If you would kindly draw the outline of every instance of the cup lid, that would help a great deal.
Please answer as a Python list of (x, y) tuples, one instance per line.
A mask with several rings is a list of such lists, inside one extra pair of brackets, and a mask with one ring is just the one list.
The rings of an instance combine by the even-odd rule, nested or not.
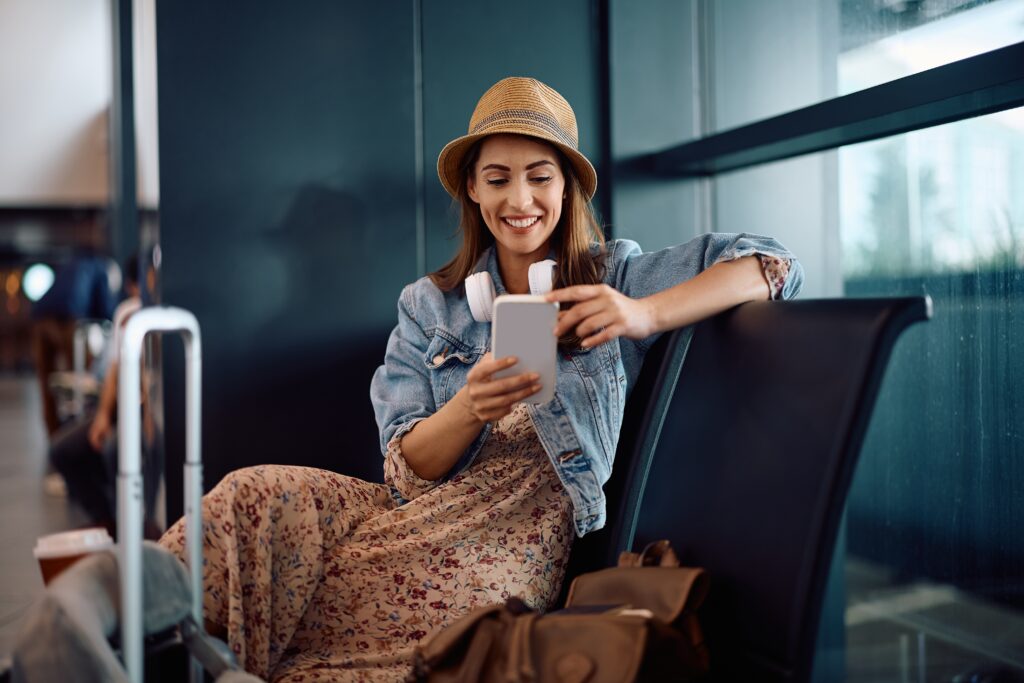
[(51, 558), (99, 551), (113, 548), (113, 540), (105, 528), (101, 527), (93, 527), (43, 536), (38, 538), (33, 552), (37, 559)]

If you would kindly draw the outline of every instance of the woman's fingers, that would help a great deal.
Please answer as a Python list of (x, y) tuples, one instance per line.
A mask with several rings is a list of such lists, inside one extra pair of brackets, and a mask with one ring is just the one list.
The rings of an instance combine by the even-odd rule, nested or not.
[(489, 412), (510, 408), (513, 404), (526, 398), (536, 393), (541, 389), (541, 385), (537, 383), (532, 383), (519, 390), (501, 395), (483, 399), (478, 402), (478, 410)]
[(578, 304), (561, 314), (554, 331), (556, 335), (560, 337), (570, 330), (576, 329), (580, 322), (593, 315), (605, 310), (608, 305), (603, 299), (597, 298)]
[(655, 332), (657, 328), (656, 318), (657, 309), (651, 298), (633, 299), (606, 285), (598, 285), (570, 287), (555, 291), (548, 295), (549, 300), (572, 300), (580, 302), (560, 315), (555, 331), (560, 337), (572, 329), (579, 338), (588, 340), (585, 347), (592, 347), (620, 336), (636, 339), (641, 339)]
[(623, 326), (618, 324), (614, 324), (606, 327), (595, 334), (589, 337), (584, 338), (581, 342), (581, 348), (590, 348), (609, 341), (623, 335), (625, 330)]
[(512, 366), (519, 360), (513, 356), (504, 357), (500, 359), (493, 359), (491, 352), (487, 352), (481, 359), (470, 371), (467, 376), (468, 382), (488, 382), (494, 373)]
[(603, 310), (584, 319), (575, 329), (576, 335), (582, 339), (585, 339), (603, 328), (608, 328), (619, 321), (619, 314), (615, 311)]
[(539, 374), (535, 373), (524, 373), (510, 377), (489, 381), (482, 383), (478, 383), (469, 390), (474, 399), (482, 400), (490, 397), (501, 396), (519, 390), (523, 387), (535, 383), (539, 378)]
[(536, 393), (541, 389), (541, 385), (535, 382), (515, 391), (506, 393), (477, 400), (472, 400), (474, 414), (481, 420), (485, 422), (492, 422), (500, 419), (511, 413), (513, 405), (517, 402), (523, 400)]
[(544, 296), (548, 302), (579, 302), (594, 298), (602, 293), (607, 287), (607, 285), (578, 285), (556, 289)]
[(489, 351), (469, 372), (465, 389), (466, 407), (476, 419), (486, 422), (494, 421), (510, 413), (513, 404), (539, 391), (541, 387), (537, 382), (539, 373), (522, 373), (509, 377), (493, 379), (494, 373), (512, 366), (519, 360), (513, 356), (494, 360)]

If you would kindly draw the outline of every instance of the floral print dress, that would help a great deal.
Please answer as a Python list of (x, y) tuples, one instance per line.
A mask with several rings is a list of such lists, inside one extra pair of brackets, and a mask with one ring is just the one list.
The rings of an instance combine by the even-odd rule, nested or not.
[[(410, 501), (400, 505), (392, 498), (391, 488), (318, 469), (283, 466), (250, 467), (228, 475), (203, 499), (205, 618), (227, 628), (229, 644), (246, 670), (272, 681), (401, 681), (409, 673), (413, 647), (476, 607), (518, 596), (534, 608), (546, 608), (558, 593), (574, 534), (571, 503), (536, 435), (524, 404), (518, 404), (510, 415), (499, 421), (474, 464), (449, 482), (427, 482), (415, 476), (403, 460), (398, 443), (390, 444), (385, 460), (385, 479)], [(183, 556), (183, 521), (176, 523), (160, 543)]]

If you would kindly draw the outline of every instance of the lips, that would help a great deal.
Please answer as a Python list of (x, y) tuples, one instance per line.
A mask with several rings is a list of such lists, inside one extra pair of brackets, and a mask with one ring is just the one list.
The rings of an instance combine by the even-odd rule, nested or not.
[(508, 226), (517, 230), (524, 230), (530, 228), (540, 220), (540, 216), (523, 216), (521, 217), (502, 217), (502, 221)]

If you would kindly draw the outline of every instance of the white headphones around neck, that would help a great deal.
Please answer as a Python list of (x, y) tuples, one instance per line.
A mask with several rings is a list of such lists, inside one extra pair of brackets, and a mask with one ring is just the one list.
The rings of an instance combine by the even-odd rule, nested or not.
[[(485, 270), (468, 276), (465, 281), (465, 289), (470, 309), (474, 320), (478, 322), (490, 322), (492, 318), (493, 304), (496, 294), (492, 279), (489, 272)], [(528, 276), (530, 291), (532, 295), (543, 295), (552, 291), (555, 274), (556, 261), (548, 259), (533, 264), (529, 267)]]

